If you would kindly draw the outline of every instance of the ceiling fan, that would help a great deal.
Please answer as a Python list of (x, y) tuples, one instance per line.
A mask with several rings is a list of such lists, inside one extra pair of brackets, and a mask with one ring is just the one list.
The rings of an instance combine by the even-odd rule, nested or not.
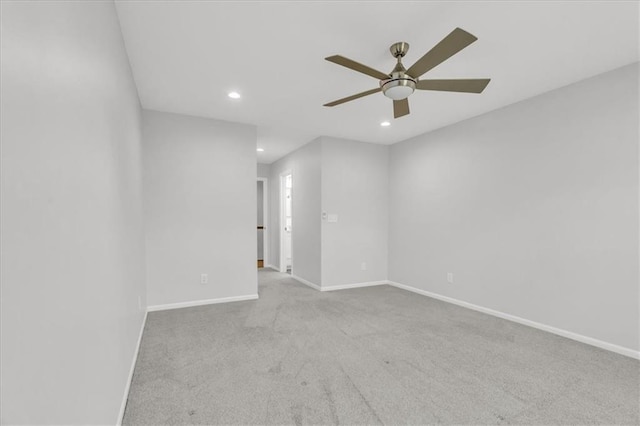
[(370, 76), (380, 80), (379, 87), (328, 103), (323, 106), (331, 107), (382, 91), (384, 95), (393, 100), (394, 118), (398, 118), (409, 114), (409, 108), (408, 97), (416, 90), (426, 90), (477, 93), (481, 93), (488, 84), (491, 79), (459, 79), (419, 80), (419, 77), (457, 53), (477, 40), (475, 36), (459, 28), (456, 28), (408, 69), (404, 67), (401, 61), (409, 49), (409, 44), (405, 42), (394, 43), (390, 48), (391, 53), (397, 60), (397, 64), (391, 72), (387, 74), (342, 56), (336, 55), (325, 58), (326, 60)]

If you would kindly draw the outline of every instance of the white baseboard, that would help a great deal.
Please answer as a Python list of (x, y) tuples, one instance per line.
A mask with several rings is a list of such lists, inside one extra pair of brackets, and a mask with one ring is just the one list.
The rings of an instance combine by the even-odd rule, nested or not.
[(324, 292), (327, 291), (331, 291), (354, 288), (375, 286), (388, 284), (389, 282), (385, 280), (383, 281), (377, 281), (356, 283), (339, 285), (327, 286), (321, 286), (295, 275), (292, 275), (292, 278), (316, 290)]
[(231, 302), (253, 300), (258, 299), (258, 294), (251, 294), (249, 295), (237, 296), (221, 298), (200, 300), (176, 303), (149, 306), (147, 309), (148, 312), (159, 311), (206, 305), (212, 304), (225, 303)]
[(388, 284), (388, 281), (374, 281), (370, 282), (366, 282), (347, 284), (341, 285), (325, 286), (321, 286), (320, 290), (324, 292), (325, 291), (330, 291), (346, 289), (375, 286)]
[(126, 384), (119, 414), (117, 424), (117, 426), (121, 426), (125, 412), (127, 402), (130, 388), (133, 376), (138, 355), (140, 347), (144, 329), (146, 324), (147, 317), (147, 313), (145, 310), (143, 321), (140, 330), (132, 361), (128, 377)]
[(321, 291), (321, 287), (318, 285), (307, 280), (292, 274), (291, 277), (297, 281), (310, 287), (316, 290)]
[(391, 281), (386, 281), (389, 285), (446, 302), (487, 314), (500, 318), (535, 328), (583, 343), (636, 359), (640, 359), (640, 351), (624, 347), (561, 329), (498, 311), (442, 295)]
[(265, 268), (269, 268), (274, 270), (278, 272), (280, 272), (280, 269), (277, 267), (273, 265), (269, 264), (265, 266), (267, 267)]

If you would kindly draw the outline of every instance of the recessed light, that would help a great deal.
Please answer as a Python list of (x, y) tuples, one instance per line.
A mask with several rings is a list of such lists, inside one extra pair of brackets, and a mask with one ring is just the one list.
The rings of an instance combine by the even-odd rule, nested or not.
[(257, 148), (257, 152), (264, 152), (264, 149), (262, 148)]
[(233, 99), (238, 99), (242, 96), (237, 92), (233, 91), (228, 93), (228, 97), (229, 97)]
[(384, 121), (380, 123), (380, 126), (385, 127), (391, 126), (389, 125), (392, 124), (388, 121)]

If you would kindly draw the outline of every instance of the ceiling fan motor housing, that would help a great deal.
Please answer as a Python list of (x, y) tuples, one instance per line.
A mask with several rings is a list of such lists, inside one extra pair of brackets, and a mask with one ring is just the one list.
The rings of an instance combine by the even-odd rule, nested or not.
[(401, 100), (406, 98), (414, 92), (417, 80), (402, 72), (392, 72), (389, 79), (380, 81), (380, 86), (385, 96), (394, 100)]

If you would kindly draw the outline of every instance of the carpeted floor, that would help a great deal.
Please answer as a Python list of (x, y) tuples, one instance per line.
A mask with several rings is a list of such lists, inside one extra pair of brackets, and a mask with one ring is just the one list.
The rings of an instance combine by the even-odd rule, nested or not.
[(124, 424), (430, 424), (640, 424), (640, 362), (550, 334), (388, 286), (381, 286), (322, 293), (295, 282), (290, 276), (267, 270), (260, 270), (260, 300), (149, 313), (126, 409)]

